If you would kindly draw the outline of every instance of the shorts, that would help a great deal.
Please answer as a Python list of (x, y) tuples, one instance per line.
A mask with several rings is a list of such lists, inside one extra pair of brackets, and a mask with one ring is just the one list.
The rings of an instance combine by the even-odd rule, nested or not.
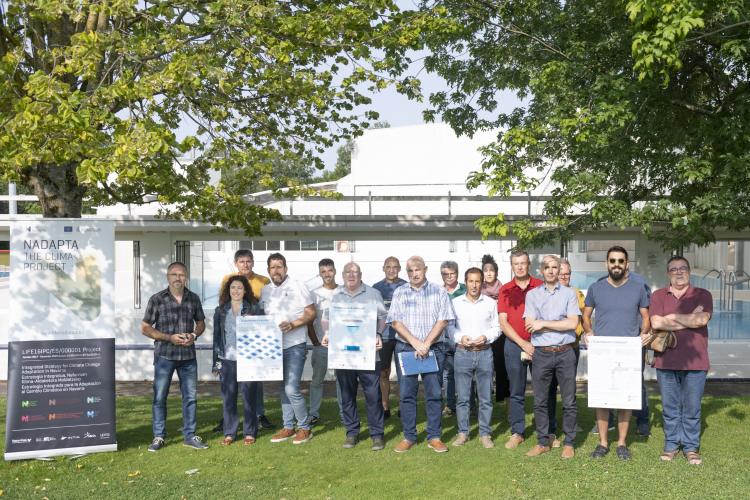
[(390, 369), (392, 362), (395, 356), (395, 350), (397, 342), (395, 338), (390, 340), (382, 340), (382, 348), (379, 352), (381, 365), (381, 369)]

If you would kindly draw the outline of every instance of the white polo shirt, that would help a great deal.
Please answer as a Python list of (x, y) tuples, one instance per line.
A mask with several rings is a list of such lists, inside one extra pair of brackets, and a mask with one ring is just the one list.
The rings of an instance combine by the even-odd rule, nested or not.
[(456, 344), (460, 344), (463, 336), (468, 336), (473, 340), (483, 335), (487, 338), (486, 344), (490, 344), (500, 336), (499, 317), (497, 310), (497, 302), (484, 294), (480, 294), (478, 300), (472, 303), (465, 294), (455, 298), (452, 302), (456, 315), (456, 320), (450, 322), (446, 329), (448, 334), (452, 336)]
[[(288, 276), (281, 285), (277, 286), (272, 282), (261, 289), (260, 307), (266, 315), (275, 315), (279, 318), (279, 322), (288, 321), (295, 321), (304, 316), (304, 308), (315, 303), (307, 285)], [(305, 325), (293, 329), (283, 335), (283, 349), (306, 343), (307, 331), (307, 326)]]

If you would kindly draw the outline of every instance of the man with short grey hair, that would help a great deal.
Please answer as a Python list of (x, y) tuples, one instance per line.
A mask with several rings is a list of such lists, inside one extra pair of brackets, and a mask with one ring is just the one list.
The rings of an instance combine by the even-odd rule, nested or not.
[[(443, 375), (443, 386), (445, 390), (446, 405), (442, 413), (442, 417), (456, 415), (456, 398), (455, 375), (454, 373), (456, 345), (451, 335), (446, 335), (445, 340), (445, 357)], [(453, 261), (446, 261), (441, 264), (440, 270), (444, 285), (451, 301), (458, 297), (466, 294), (467, 289), (464, 283), (458, 283), (458, 264)], [(475, 410), (474, 405), (471, 410)]]

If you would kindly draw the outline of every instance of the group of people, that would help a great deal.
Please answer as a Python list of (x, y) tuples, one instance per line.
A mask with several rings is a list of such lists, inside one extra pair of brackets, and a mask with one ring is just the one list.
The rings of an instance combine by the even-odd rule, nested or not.
[[(213, 323), (213, 374), (219, 377), (223, 401), (222, 446), (235, 442), (239, 428), (238, 393), (242, 393), (244, 445), (250, 445), (257, 439), (258, 427), (276, 428), (264, 415), (262, 382), (237, 382), (236, 316), (269, 315), (279, 316), (283, 342), (283, 380), (279, 382), (283, 427), (270, 441), (275, 443), (291, 439), (295, 445), (310, 441), (319, 416), (324, 378), (328, 371), (328, 321), (331, 304), (373, 304), (377, 309), (376, 362), (373, 370), (335, 370), (340, 417), (346, 431), (345, 449), (357, 446), (361, 423), (356, 407), (358, 384), (363, 388), (372, 450), (384, 450), (384, 420), (392, 417), (389, 403), (391, 367), (398, 355), (424, 359), (433, 355), (439, 370), (406, 376), (397, 368), (398, 414), (403, 426), (403, 438), (394, 451), (405, 452), (417, 444), (417, 393), (420, 377), (425, 391), (427, 446), (437, 452), (449, 451), (442, 441), (442, 418), (456, 415), (458, 434), (452, 446), (461, 446), (470, 441), (470, 417), (478, 418), (480, 445), (495, 448), (491, 436), (493, 388), (496, 400), (505, 402), (512, 433), (504, 447), (516, 448), (525, 441), (527, 372), (531, 372), (537, 443), (525, 456), (535, 457), (562, 446), (562, 458), (572, 458), (579, 427), (575, 385), (582, 337), (586, 346), (592, 336), (640, 337), (645, 350), (654, 329), (676, 332), (677, 346), (654, 356), (662, 398), (665, 444), (661, 460), (672, 461), (683, 452), (689, 464), (700, 464), (699, 448), (701, 400), (708, 370), (707, 325), (712, 313), (712, 294), (690, 284), (690, 265), (683, 256), (674, 256), (666, 263), (670, 285), (653, 293), (644, 277), (629, 270), (628, 252), (617, 245), (606, 252), (607, 275), (589, 287), (586, 295), (570, 285), (571, 267), (568, 261), (552, 254), (542, 258), (538, 280), (530, 275), (531, 260), (524, 250), (511, 253), (512, 280), (503, 285), (498, 279), (498, 265), (490, 254), (483, 257), (481, 267), (467, 269), (460, 284), (457, 263), (448, 260), (441, 265), (442, 285), (426, 280), (427, 267), (422, 257), (414, 256), (405, 263), (408, 281), (400, 278), (400, 260), (390, 256), (383, 265), (384, 279), (371, 286), (363, 284), (361, 267), (353, 261), (345, 264), (339, 286), (334, 261), (325, 258), (318, 263), (323, 285), (312, 291), (303, 283), (288, 277), (286, 260), (281, 253), (272, 253), (266, 262), (270, 280), (253, 272), (253, 252), (243, 249), (234, 254), (238, 273), (224, 277)], [(164, 446), (167, 396), (174, 371), (178, 373), (182, 397), (184, 446), (200, 449), (208, 447), (195, 433), (197, 369), (194, 342), (205, 331), (205, 318), (199, 297), (185, 287), (187, 268), (177, 261), (167, 268), (168, 288), (152, 296), (144, 314), (142, 332), (155, 343), (153, 424), (154, 438), (148, 451), (157, 451)], [(617, 410), (617, 457), (624, 461), (632, 458), (625, 439), (634, 413), (639, 435), (650, 436), (648, 400), (642, 380), (642, 410)], [(615, 430), (613, 410), (595, 409), (597, 424), (591, 432), (599, 435), (600, 443), (590, 456), (598, 460), (609, 454), (608, 431)], [(300, 387), (309, 337), (312, 347), (309, 411)], [(557, 436), (556, 406), (558, 386), (563, 407), (562, 444)]]

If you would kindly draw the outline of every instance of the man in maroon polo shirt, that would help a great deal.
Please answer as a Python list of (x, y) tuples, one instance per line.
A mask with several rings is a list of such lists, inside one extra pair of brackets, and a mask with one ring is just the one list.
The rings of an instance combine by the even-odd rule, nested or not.
[[(529, 255), (524, 251), (516, 251), (511, 254), (511, 265), (515, 278), (501, 287), (497, 304), (498, 308), (500, 328), (506, 334), (504, 353), (510, 388), (511, 414), (511, 437), (505, 445), (508, 449), (516, 447), (524, 442), (525, 422), (525, 393), (527, 378), (527, 368), (531, 370), (530, 362), (534, 349), (530, 342), (531, 335), (525, 329), (524, 315), (526, 294), (534, 288), (543, 285), (543, 281), (529, 276), (530, 264)], [(527, 355), (527, 362), (521, 361), (521, 354), (524, 350)]]
[(650, 305), (651, 324), (654, 329), (673, 331), (677, 339), (676, 348), (668, 348), (664, 353), (655, 353), (655, 366), (662, 399), (665, 440), (664, 452), (660, 456), (661, 460), (672, 461), (680, 455), (680, 443), (689, 465), (698, 465), (702, 463), (697, 451), (700, 444), (701, 418), (701, 404), (707, 373), (710, 368), (707, 346), (708, 333), (707, 324), (713, 312), (713, 301), (709, 291), (690, 285), (690, 265), (684, 257), (674, 256), (666, 263), (670, 285), (653, 293)]

